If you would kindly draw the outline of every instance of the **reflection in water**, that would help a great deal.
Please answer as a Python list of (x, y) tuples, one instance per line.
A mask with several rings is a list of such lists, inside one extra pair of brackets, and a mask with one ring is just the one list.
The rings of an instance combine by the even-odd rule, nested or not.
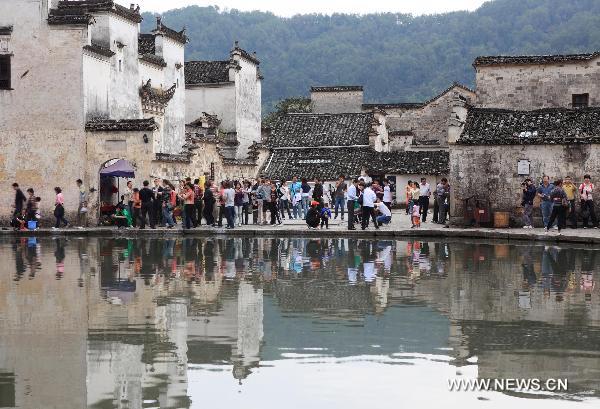
[[(522, 401), (529, 406), (599, 398), (600, 394), (600, 318), (597, 250), (548, 246), (379, 240), (279, 238), (175, 239), (46, 239), (24, 238), (0, 243), (0, 408), (190, 408), (212, 403), (278, 406), (291, 400), (298, 406), (357, 407), (370, 403), (383, 408), (401, 398), (407, 402), (437, 395), (443, 404), (448, 377), (513, 378), (569, 378), (569, 393), (542, 395), (550, 399)], [(515, 393), (476, 392), (451, 395), (455, 402), (475, 405), (478, 398), (505, 404)], [(379, 379), (369, 388), (357, 388), (365, 379)], [(517, 397), (532, 397), (523, 391)]]

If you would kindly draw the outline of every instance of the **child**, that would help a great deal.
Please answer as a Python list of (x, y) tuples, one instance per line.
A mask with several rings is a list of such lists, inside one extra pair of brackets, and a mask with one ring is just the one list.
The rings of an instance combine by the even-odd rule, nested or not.
[(327, 229), (329, 228), (328, 223), (328, 221), (331, 217), (332, 213), (330, 208), (325, 205), (321, 206), (320, 214), (321, 220), (321, 230), (325, 224)]
[(410, 228), (419, 228), (420, 226), (420, 207), (416, 202), (413, 206), (412, 213), (412, 227)]

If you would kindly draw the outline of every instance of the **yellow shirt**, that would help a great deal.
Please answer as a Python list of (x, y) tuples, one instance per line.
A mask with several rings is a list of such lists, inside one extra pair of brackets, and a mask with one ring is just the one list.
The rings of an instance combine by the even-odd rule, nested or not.
[(420, 189), (414, 188), (411, 192), (413, 201), (414, 200), (419, 200), (420, 194)]
[(577, 190), (576, 186), (572, 183), (565, 183), (563, 186), (563, 188), (566, 194), (568, 200), (575, 200), (575, 195), (577, 191)]

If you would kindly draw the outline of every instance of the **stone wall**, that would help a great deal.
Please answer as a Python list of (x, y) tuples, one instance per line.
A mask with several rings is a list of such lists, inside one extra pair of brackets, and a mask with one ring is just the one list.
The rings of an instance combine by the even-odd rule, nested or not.
[(600, 145), (540, 145), (518, 146), (513, 145), (493, 146), (450, 145), (450, 172), (449, 179), (452, 194), (451, 207), (451, 222), (462, 225), (464, 216), (463, 199), (474, 195), (491, 200), (491, 211), (509, 211), (513, 217), (517, 215), (521, 199), (521, 183), (528, 176), (519, 176), (517, 170), (517, 161), (523, 158), (530, 161), (530, 176), (537, 186), (543, 175), (548, 175), (552, 179), (570, 175), (578, 186), (582, 182), (584, 174), (589, 173), (594, 181), (600, 180)]
[(357, 91), (311, 91), (311, 104), (313, 113), (357, 113), (362, 112), (363, 96), (363, 90)]
[[(448, 143), (448, 130), (450, 115), (452, 111), (452, 101), (458, 95), (470, 101), (475, 99), (475, 94), (460, 87), (456, 86), (438, 96), (421, 107), (405, 108), (384, 108), (388, 115), (386, 119), (389, 129), (393, 131), (404, 131), (403, 135), (397, 135), (390, 137), (391, 150), (399, 150), (431, 146), (440, 147), (447, 147)], [(412, 138), (407, 138), (406, 133), (412, 132)]]
[(51, 217), (54, 203), (54, 186), (62, 186), (67, 203), (76, 203), (77, 195), (75, 180), (84, 176), (85, 143), (83, 105), (83, 45), (87, 43), (87, 31), (86, 27), (62, 26), (49, 26), (46, 21), (47, 15), (47, 1), (0, 1), (0, 26), (13, 26), (8, 46), (11, 54), (12, 90), (0, 90), (0, 185), (4, 187), (6, 193), (0, 199), (0, 219), (4, 222), (11, 217), (14, 195), (10, 186), (14, 182), (19, 183), (24, 191), (31, 186), (42, 199), (41, 208), (43, 216)]
[(600, 81), (600, 58), (595, 58), (589, 61), (578, 61), (574, 63), (547, 64), (541, 65), (502, 65), (480, 66), (476, 67), (476, 87), (477, 95), (476, 106), (481, 107), (503, 108), (517, 110), (530, 110), (551, 107), (572, 107), (572, 94), (578, 94), (589, 93), (589, 106), (600, 106), (600, 89), (597, 85)]

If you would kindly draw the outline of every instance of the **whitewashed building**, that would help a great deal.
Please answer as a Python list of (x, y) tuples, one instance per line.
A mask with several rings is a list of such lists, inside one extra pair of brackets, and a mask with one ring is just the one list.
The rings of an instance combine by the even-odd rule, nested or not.
[[(143, 180), (158, 177), (174, 179), (207, 175), (213, 178), (254, 177), (262, 156), (257, 147), (260, 140), (261, 92), (258, 59), (236, 46), (231, 53), (225, 84), (194, 85), (186, 92), (185, 44), (188, 40), (184, 30), (169, 29), (159, 17), (151, 33), (140, 33), (141, 14), (138, 6), (125, 7), (111, 0), (0, 0), (0, 185), (8, 187), (15, 181), (24, 189), (32, 187), (41, 198), (42, 217), (51, 219), (54, 202), (54, 185), (62, 188), (66, 201), (67, 219), (73, 219), (79, 196), (74, 180), (81, 178), (86, 186), (100, 189), (99, 199), (113, 205), (119, 200), (117, 194), (103, 195), (99, 170), (118, 159), (126, 159), (135, 170), (134, 185), (140, 186)], [(203, 116), (202, 112), (216, 113), (222, 124), (215, 140), (209, 140), (195, 128), (186, 132), (186, 125)], [(11, 213), (12, 195), (4, 195), (0, 200), (0, 218), (6, 219)], [(101, 203), (96, 199), (91, 205), (93, 215)], [(192, 108), (186, 110), (186, 97), (191, 100)]]
[(239, 143), (236, 154), (237, 158), (242, 159), (246, 158), (250, 147), (253, 143), (259, 143), (261, 139), (261, 82), (263, 78), (259, 69), (260, 62), (255, 53), (251, 54), (239, 47), (238, 41), (230, 52), (229, 60), (215, 61), (192, 61), (186, 62), (185, 72), (186, 94), (187, 101), (185, 115), (187, 124), (198, 120), (205, 113), (216, 116), (221, 122), (220, 128), (231, 140), (235, 140)]

